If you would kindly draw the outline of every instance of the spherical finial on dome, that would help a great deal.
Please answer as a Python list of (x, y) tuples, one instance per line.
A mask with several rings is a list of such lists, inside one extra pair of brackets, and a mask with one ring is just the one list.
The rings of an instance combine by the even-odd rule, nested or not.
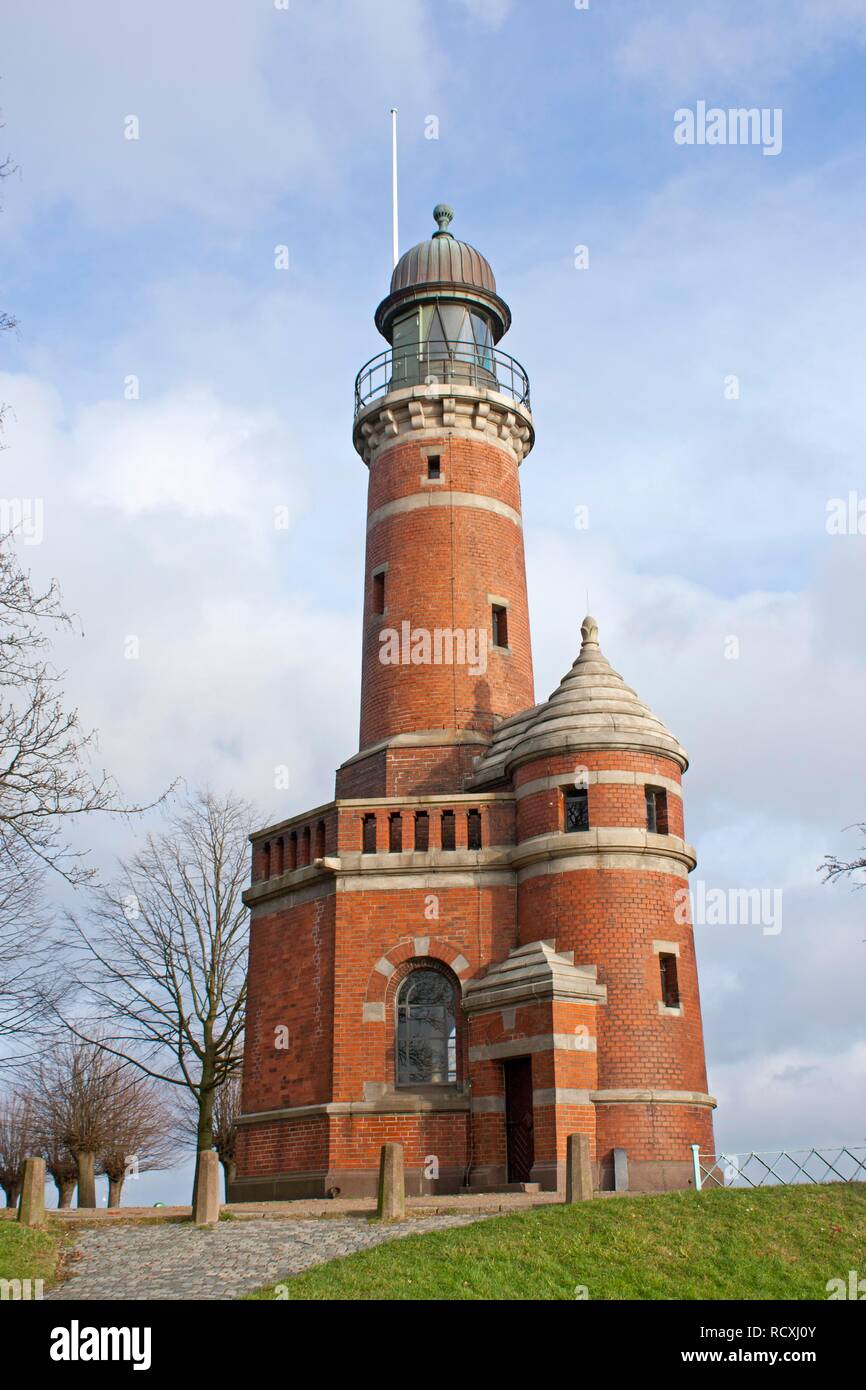
[(582, 644), (582, 650), (589, 647), (598, 648), (599, 644), (598, 639), (598, 625), (595, 619), (587, 614), (581, 626)]
[(438, 226), (438, 232), (433, 235), (451, 235), (448, 229), (450, 223), (453, 219), (454, 215), (453, 209), (447, 204), (441, 203), (436, 205), (433, 211), (433, 216)]

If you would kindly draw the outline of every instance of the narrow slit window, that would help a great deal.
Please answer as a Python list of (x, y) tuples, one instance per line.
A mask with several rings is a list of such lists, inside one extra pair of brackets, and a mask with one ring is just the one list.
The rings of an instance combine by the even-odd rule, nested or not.
[(373, 597), (372, 610), (375, 615), (383, 615), (385, 612), (385, 570), (373, 575)]
[(494, 604), (492, 608), (492, 638), (494, 647), (507, 648), (508, 644), (508, 631), (507, 610), (506, 606)]
[(316, 858), (323, 858), (325, 854), (325, 823), (321, 819), (317, 824), (316, 830), (315, 847), (315, 854)]
[(668, 1008), (678, 1008), (680, 1004), (677, 970), (677, 957), (673, 954), (660, 953), (659, 958), (662, 998), (664, 1006)]
[(400, 853), (402, 850), (402, 815), (398, 811), (389, 815), (389, 852), (394, 853)]
[(268, 879), (271, 875), (271, 847), (269, 842), (265, 842), (262, 848), (262, 879)]
[(377, 834), (376, 817), (374, 813), (364, 814), (363, 821), (363, 831), (362, 852), (366, 854), (375, 853), (377, 848)]
[(453, 811), (447, 810), (442, 812), (441, 819), (441, 846), (443, 850), (454, 850), (456, 846), (455, 816)]
[(647, 830), (652, 833), (668, 834), (668, 819), (667, 794), (665, 790), (658, 787), (646, 786), (646, 804)]
[(425, 811), (418, 811), (415, 816), (415, 850), (418, 852), (427, 852), (429, 848), (429, 814)]
[(303, 829), (301, 840), (301, 862), (302, 866), (309, 865), (311, 860), (311, 834), (310, 827), (308, 826)]
[(482, 846), (481, 831), (481, 812), (475, 808), (467, 812), (467, 845), (470, 850), (480, 850)]
[(292, 831), (289, 838), (289, 850), (288, 867), (291, 872), (298, 868), (298, 837), (296, 831)]
[(275, 872), (279, 877), (284, 871), (284, 838), (280, 837), (276, 842), (276, 857)]
[(437, 481), (441, 479), (441, 456), (437, 455), (429, 455), (427, 458), (427, 474), (428, 480)]
[(588, 792), (586, 788), (567, 789), (564, 794), (564, 828), (567, 833), (585, 831), (589, 830)]

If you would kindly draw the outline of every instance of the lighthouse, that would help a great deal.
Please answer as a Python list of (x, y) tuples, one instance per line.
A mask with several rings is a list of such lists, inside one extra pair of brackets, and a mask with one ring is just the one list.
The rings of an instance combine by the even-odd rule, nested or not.
[[(359, 371), (355, 386), (353, 444), (368, 471), (359, 742), (337, 770), (334, 799), (253, 835), (248, 1005), (235, 1200), (371, 1194), (383, 1142), (402, 1143), (409, 1192), (562, 1187), (568, 1135), (588, 1135), (597, 1185), (651, 1191), (692, 1184), (691, 1145), (712, 1151), (712, 1097), (708, 1095), (693, 933), (683, 903), (695, 853), (684, 838), (682, 776), (689, 763), (681, 745), (606, 660), (595, 619), (583, 618), (577, 658), (549, 699), (535, 704), (518, 471), (536, 442), (527, 373), (501, 346), (512, 319), (486, 257), (453, 235), (451, 207), (434, 208), (435, 232), (399, 258), (374, 322), (388, 346)], [(579, 623), (563, 605), (563, 645)]]

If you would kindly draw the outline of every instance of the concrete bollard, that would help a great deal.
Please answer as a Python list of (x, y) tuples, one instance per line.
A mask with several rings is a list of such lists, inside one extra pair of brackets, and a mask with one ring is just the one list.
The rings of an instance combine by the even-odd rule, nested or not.
[(38, 1227), (44, 1223), (45, 1215), (45, 1191), (46, 1169), (45, 1159), (38, 1157), (30, 1157), (25, 1160), (23, 1181), (18, 1210), (18, 1221), (29, 1227)]
[(377, 1215), (380, 1220), (387, 1221), (401, 1220), (405, 1218), (405, 1187), (403, 1146), (398, 1143), (387, 1143), (382, 1146), (381, 1150), (378, 1191)]
[(588, 1136), (584, 1134), (570, 1134), (567, 1138), (566, 1189), (566, 1203), (570, 1204), (593, 1198), (593, 1182), (590, 1158), (590, 1144)]
[(78, 1172), (78, 1197), (77, 1202), (78, 1208), (94, 1209), (96, 1205), (95, 1164), (95, 1155), (91, 1152), (77, 1152), (76, 1157)]
[(220, 1213), (220, 1171), (218, 1155), (214, 1149), (199, 1152), (198, 1159), (198, 1176), (193, 1214), (194, 1223), (199, 1226), (211, 1225), (218, 1222)]

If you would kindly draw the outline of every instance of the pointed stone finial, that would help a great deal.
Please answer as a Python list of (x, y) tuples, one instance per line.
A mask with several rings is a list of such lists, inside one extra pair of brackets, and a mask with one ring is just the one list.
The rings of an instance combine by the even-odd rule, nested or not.
[(587, 648), (598, 649), (599, 645), (598, 636), (598, 625), (595, 619), (587, 614), (581, 626), (582, 644), (582, 650), (586, 650)]
[(452, 235), (448, 230), (449, 225), (453, 218), (454, 214), (453, 209), (447, 204), (441, 203), (436, 205), (433, 211), (433, 215), (438, 227), (438, 232), (433, 235)]

